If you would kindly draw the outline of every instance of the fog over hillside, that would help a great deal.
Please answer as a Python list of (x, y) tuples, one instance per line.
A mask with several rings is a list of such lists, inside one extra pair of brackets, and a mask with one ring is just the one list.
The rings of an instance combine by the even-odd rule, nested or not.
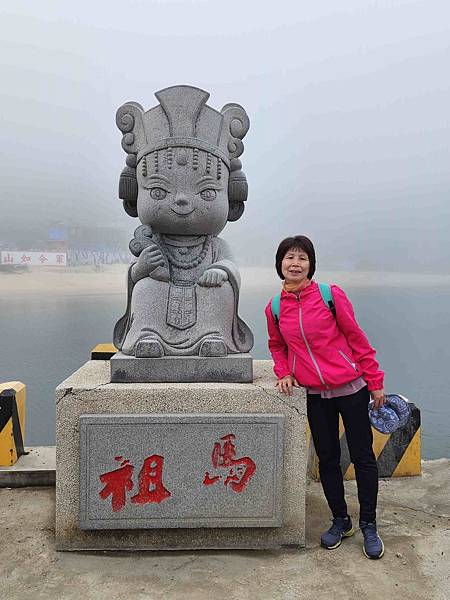
[(34, 3), (18, 0), (0, 7), (1, 145), (0, 244), (7, 231), (25, 229), (31, 234), (51, 221), (120, 228), (126, 240), (139, 223), (125, 214), (116, 193), (119, 174), (126, 161), (115, 122), (115, 110), (126, 100), (135, 100), (148, 109), (156, 104), (154, 92), (171, 84), (191, 84), (210, 91), (209, 105), (219, 110), (228, 101), (242, 104), (250, 116), (251, 128), (244, 141), (243, 168), (249, 180), (249, 197), (243, 218), (228, 225), (222, 235), (232, 243), (240, 264), (270, 266), (278, 240), (292, 233), (306, 233), (316, 242), (322, 268), (450, 273), (450, 121), (448, 115), (450, 103), (450, 5), (445, 0), (351, 0), (291, 1), (279, 2), (187, 0), (57, 3), (47, 0)]

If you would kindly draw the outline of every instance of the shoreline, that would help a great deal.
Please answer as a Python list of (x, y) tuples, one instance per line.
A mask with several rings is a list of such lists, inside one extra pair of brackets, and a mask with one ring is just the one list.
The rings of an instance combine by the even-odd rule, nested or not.
[[(126, 282), (127, 264), (114, 264), (96, 270), (92, 267), (56, 268), (37, 267), (21, 273), (0, 273), (0, 299), (20, 298), (32, 294), (39, 297), (58, 297), (95, 296), (126, 294)], [(381, 285), (394, 288), (404, 287), (421, 288), (431, 287), (450, 288), (450, 274), (422, 274), (364, 271), (355, 272), (347, 271), (319, 271), (315, 277), (316, 281), (324, 281), (350, 288), (373, 288)], [(280, 288), (280, 281), (273, 268), (253, 267), (244, 267), (240, 269), (243, 292), (259, 289), (276, 290)]]

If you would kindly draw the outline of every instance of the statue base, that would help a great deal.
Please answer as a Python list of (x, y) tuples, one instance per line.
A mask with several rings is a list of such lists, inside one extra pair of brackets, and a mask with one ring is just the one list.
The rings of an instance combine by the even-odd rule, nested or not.
[(230, 354), (225, 357), (173, 356), (166, 356), (159, 358), (138, 358), (118, 352), (110, 359), (111, 377), (111, 382), (122, 383), (193, 383), (200, 382), (251, 383), (253, 378), (253, 359), (249, 353), (237, 354)]
[(56, 389), (57, 458), (56, 473), (56, 548), (63, 551), (106, 550), (256, 549), (305, 546), (306, 434), (306, 403), (304, 391), (296, 389), (291, 397), (284, 397), (275, 390), (271, 361), (254, 361), (254, 383), (111, 383), (109, 361), (94, 360), (86, 363)]

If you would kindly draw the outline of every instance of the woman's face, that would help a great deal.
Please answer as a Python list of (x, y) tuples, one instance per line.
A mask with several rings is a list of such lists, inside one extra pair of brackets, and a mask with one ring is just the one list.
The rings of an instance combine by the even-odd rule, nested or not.
[(281, 271), (287, 284), (299, 284), (307, 280), (310, 267), (310, 262), (306, 252), (297, 248), (291, 248), (286, 253), (281, 264)]

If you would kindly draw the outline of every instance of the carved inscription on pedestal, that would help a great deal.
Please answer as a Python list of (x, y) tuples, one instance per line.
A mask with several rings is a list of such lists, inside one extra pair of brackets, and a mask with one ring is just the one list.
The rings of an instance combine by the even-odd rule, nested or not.
[(80, 423), (80, 529), (218, 527), (276, 527), (282, 524), (283, 415), (251, 414), (230, 415), (220, 414), (167, 415), (81, 415)]

